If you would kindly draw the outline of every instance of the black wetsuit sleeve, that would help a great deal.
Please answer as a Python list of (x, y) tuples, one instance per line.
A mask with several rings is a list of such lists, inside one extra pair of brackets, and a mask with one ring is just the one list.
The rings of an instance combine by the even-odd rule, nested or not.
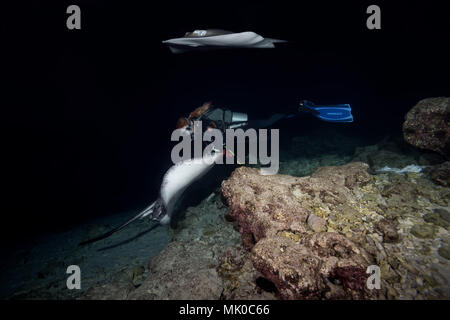
[[(263, 119), (249, 120), (244, 128), (252, 128), (257, 129), (270, 127), (271, 126), (278, 121), (296, 116), (298, 114), (288, 113), (276, 113), (267, 118)], [(216, 108), (209, 111), (202, 117), (204, 121), (205, 120), (213, 121), (219, 125), (219, 129), (226, 129), (231, 124), (227, 121), (231, 121), (231, 119), (227, 119), (225, 115), (225, 110), (220, 108)], [(222, 128), (222, 124), (226, 125)]]
[(288, 114), (284, 114), (276, 113), (278, 114), (274, 114), (268, 118), (264, 119), (262, 119), (252, 120), (248, 121), (248, 125), (245, 127), (257, 129), (270, 127), (271, 126), (276, 122), (283, 119), (290, 117), (290, 115)]

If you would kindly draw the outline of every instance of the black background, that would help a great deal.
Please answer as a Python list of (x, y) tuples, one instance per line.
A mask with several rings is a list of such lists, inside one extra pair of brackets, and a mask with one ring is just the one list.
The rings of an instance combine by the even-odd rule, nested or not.
[[(418, 100), (428, 97), (449, 95), (449, 19), (448, 1), (318, 1), (268, 2), (192, 1), (175, 2), (137, 1), (40, 1), (20, 2), (13, 6), (2, 5), (1, 25), (3, 61), (2, 134), (3, 181), (2, 240), (6, 246), (23, 237), (67, 228), (95, 216), (142, 208), (156, 197), (161, 177), (170, 164), (170, 136), (177, 118), (186, 114), (207, 100), (256, 117), (296, 104), (301, 98), (323, 103), (351, 103), (357, 121), (346, 129), (348, 134), (365, 135), (376, 141), (387, 134), (399, 134), (404, 115)], [(174, 55), (161, 44), (162, 40), (181, 36), (188, 30), (218, 28), (235, 31), (253, 31), (267, 37), (289, 40), (289, 44), (274, 50), (230, 50)], [(366, 7), (374, 3), (381, 7), (382, 30), (366, 29)], [(72, 3), (81, 7), (81, 30), (68, 30), (66, 9)], [(318, 124), (314, 121), (286, 124), (286, 130), (296, 129), (298, 134), (306, 133)]]

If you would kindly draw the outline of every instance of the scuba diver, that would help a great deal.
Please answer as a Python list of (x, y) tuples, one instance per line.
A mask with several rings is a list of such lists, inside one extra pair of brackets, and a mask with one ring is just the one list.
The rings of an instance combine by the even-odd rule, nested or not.
[(223, 132), (227, 129), (234, 129), (243, 127), (247, 127), (256, 129), (268, 127), (280, 120), (288, 118), (292, 118), (302, 113), (309, 113), (324, 121), (331, 122), (353, 122), (353, 117), (351, 113), (351, 108), (349, 104), (325, 106), (318, 106), (309, 101), (305, 100), (300, 102), (297, 112), (285, 113), (276, 113), (266, 119), (256, 120), (248, 120), (247, 114), (232, 111), (228, 109), (220, 108), (214, 108), (210, 102), (204, 104), (196, 109), (186, 118), (179, 118), (176, 127), (178, 129), (184, 128), (188, 130), (193, 127), (193, 121), (200, 121), (206, 122), (207, 127), (217, 128)]
[[(351, 108), (349, 104), (334, 105), (328, 105), (324, 106), (316, 105), (309, 101), (305, 100), (300, 103), (298, 108), (295, 112), (274, 114), (267, 119), (249, 120), (247, 114), (232, 111), (224, 108), (215, 107), (209, 102), (197, 108), (185, 118), (179, 118), (176, 124), (176, 128), (183, 130), (192, 135), (195, 128), (194, 121), (201, 121), (202, 126), (201, 131), (211, 128), (218, 129), (224, 133), (226, 129), (247, 128), (253, 128), (255, 129), (266, 128), (283, 119), (292, 118), (301, 114), (310, 114), (323, 121), (342, 123), (346, 123), (353, 122), (353, 117), (351, 113)], [(82, 245), (94, 242), (105, 238), (122, 229), (137, 219), (148, 217), (152, 220), (164, 225), (169, 223), (174, 212), (175, 204), (182, 194), (192, 183), (196, 181), (210, 170), (214, 165), (216, 159), (223, 156), (224, 150), (214, 150), (210, 154), (198, 159), (190, 159), (181, 161), (175, 164), (165, 173), (160, 189), (160, 193), (158, 199), (145, 209), (123, 224), (100, 236), (80, 243)]]

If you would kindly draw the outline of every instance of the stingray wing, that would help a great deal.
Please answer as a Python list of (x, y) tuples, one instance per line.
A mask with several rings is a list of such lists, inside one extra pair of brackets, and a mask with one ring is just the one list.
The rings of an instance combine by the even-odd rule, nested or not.
[(165, 174), (161, 188), (161, 193), (160, 195), (170, 214), (171, 207), (178, 199), (186, 188), (210, 170), (214, 164), (214, 160), (220, 155), (216, 154), (208, 157), (197, 159), (190, 159), (182, 161), (172, 166)]

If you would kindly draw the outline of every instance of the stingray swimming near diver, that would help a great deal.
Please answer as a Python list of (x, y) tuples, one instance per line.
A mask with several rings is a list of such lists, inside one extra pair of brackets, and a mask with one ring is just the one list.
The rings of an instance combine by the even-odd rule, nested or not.
[[(185, 190), (193, 183), (202, 177), (212, 168), (219, 158), (223, 156), (223, 151), (215, 149), (210, 153), (205, 155), (201, 158), (187, 159), (174, 164), (165, 174), (160, 189), (160, 195), (156, 201), (133, 217), (121, 225), (104, 234), (97, 237), (80, 243), (82, 245), (94, 242), (105, 238), (124, 228), (135, 220), (147, 217), (164, 225), (169, 224), (174, 212), (175, 205)], [(279, 120), (285, 118), (291, 118), (301, 113), (308, 113), (323, 121), (338, 123), (349, 123), (353, 122), (353, 118), (350, 105), (346, 104), (336, 105), (325, 105), (327, 106), (316, 105), (310, 101), (305, 100), (300, 103), (297, 113), (285, 114), (276, 114), (263, 121), (259, 120), (257, 127), (267, 127)], [(219, 108), (210, 109), (211, 103), (206, 103), (198, 108), (187, 118), (181, 118), (182, 125), (181, 129), (192, 135), (193, 130), (199, 130), (194, 126), (187, 124), (197, 119), (222, 122), (223, 126), (227, 122), (227, 127), (232, 127), (236, 122), (240, 125), (247, 124), (247, 114), (234, 113), (229, 110), (222, 110)], [(245, 119), (245, 121), (233, 122), (236, 117), (240, 120)], [(229, 118), (229, 122), (224, 120)]]
[(188, 159), (179, 162), (170, 167), (164, 176), (161, 185), (158, 199), (149, 206), (121, 225), (100, 236), (81, 242), (79, 245), (89, 244), (108, 237), (136, 220), (147, 217), (164, 225), (169, 224), (173, 215), (176, 203), (185, 190), (193, 183), (205, 175), (214, 165), (217, 159), (223, 156), (223, 152), (213, 151), (212, 153), (201, 158)]

